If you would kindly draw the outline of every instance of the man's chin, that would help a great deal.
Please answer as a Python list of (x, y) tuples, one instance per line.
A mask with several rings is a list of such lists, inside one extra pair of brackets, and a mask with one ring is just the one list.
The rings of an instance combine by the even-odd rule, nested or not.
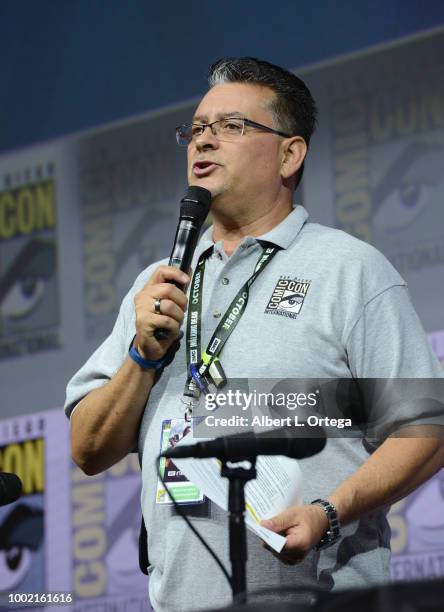
[(218, 181), (214, 180), (212, 176), (202, 177), (198, 177), (192, 176), (189, 182), (189, 186), (197, 186), (202, 187), (210, 191), (213, 198), (217, 197), (224, 191), (220, 184), (218, 184)]

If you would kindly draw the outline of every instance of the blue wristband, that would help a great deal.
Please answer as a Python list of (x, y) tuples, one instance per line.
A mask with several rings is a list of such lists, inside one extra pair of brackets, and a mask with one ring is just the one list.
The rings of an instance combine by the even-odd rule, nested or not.
[(130, 358), (134, 361), (141, 367), (144, 369), (153, 369), (157, 370), (163, 368), (167, 364), (169, 356), (168, 354), (163, 358), (159, 360), (149, 360), (145, 359), (140, 355), (135, 346), (132, 345), (129, 350), (129, 354)]

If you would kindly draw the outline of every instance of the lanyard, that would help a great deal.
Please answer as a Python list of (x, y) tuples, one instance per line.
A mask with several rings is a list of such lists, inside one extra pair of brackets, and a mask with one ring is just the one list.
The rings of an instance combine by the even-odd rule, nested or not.
[(204, 352), (201, 351), (202, 290), (206, 261), (213, 252), (213, 246), (206, 250), (199, 258), (192, 280), (190, 292), (187, 323), (186, 340), (187, 370), (189, 374), (184, 392), (185, 396), (198, 398), (203, 387), (203, 380), (213, 364), (217, 361), (224, 346), (243, 314), (248, 302), (250, 288), (259, 275), (270, 262), (280, 248), (264, 243), (262, 252), (257, 262), (253, 273), (236, 295), (215, 330)]

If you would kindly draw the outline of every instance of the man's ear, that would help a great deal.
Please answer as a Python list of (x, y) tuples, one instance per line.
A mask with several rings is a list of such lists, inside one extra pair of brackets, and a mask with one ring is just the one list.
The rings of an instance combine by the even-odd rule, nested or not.
[(307, 146), (305, 140), (299, 136), (295, 136), (285, 140), (282, 144), (283, 147), (282, 152), (282, 159), (280, 173), (283, 179), (287, 179), (296, 174), (303, 162), (307, 152)]

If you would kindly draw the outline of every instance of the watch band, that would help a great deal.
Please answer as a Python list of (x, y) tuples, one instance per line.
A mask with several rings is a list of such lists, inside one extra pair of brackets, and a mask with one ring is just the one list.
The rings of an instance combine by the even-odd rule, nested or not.
[(315, 550), (320, 550), (328, 547), (335, 543), (340, 537), (340, 523), (337, 511), (334, 505), (327, 500), (321, 499), (316, 499), (310, 503), (314, 505), (318, 505), (323, 508), (329, 522), (329, 527), (325, 534), (315, 547)]

